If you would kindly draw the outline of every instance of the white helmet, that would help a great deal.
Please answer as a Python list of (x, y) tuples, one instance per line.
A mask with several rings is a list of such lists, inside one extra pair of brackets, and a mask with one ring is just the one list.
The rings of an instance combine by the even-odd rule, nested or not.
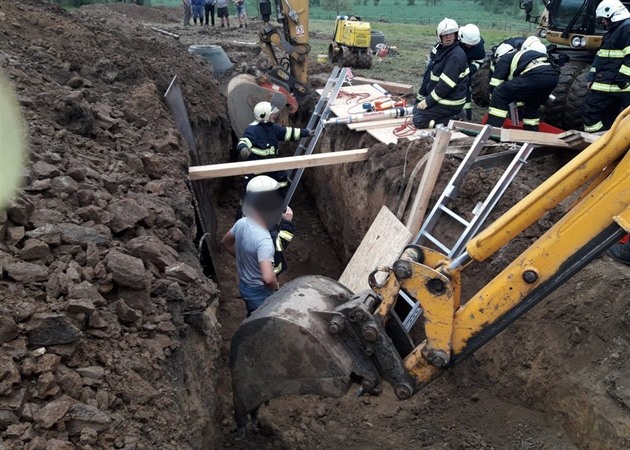
[(271, 103), (267, 102), (259, 102), (254, 108), (254, 116), (256, 121), (261, 122), (268, 122), (273, 114), (277, 114), (279, 112), (278, 108), (274, 107)]
[(514, 48), (512, 45), (505, 43), (501, 43), (496, 49), (494, 53), (494, 57), (496, 61), (506, 54), (514, 50)]
[(277, 181), (270, 177), (265, 175), (261, 175), (255, 177), (248, 182), (246, 189), (246, 193), (242, 205), (242, 211), (244, 216), (251, 216), (255, 214), (264, 220), (265, 224), (269, 227), (280, 222), (282, 216), (283, 206), (283, 196), (278, 192), (279, 186)]
[(523, 43), (521, 47), (522, 50), (526, 50), (530, 48), (534, 43), (541, 43), (540, 39), (536, 36), (528, 36)]
[(617, 0), (602, 0), (598, 6), (596, 10), (596, 18), (604, 18), (608, 19), (612, 22), (617, 22), (625, 19), (630, 18), (630, 13), (627, 8), (623, 5), (621, 1)]
[(255, 193), (268, 192), (278, 190), (279, 186), (278, 182), (274, 179), (266, 175), (260, 175), (251, 179), (248, 183), (246, 189), (246, 193)]
[(479, 43), (481, 39), (480, 30), (476, 25), (472, 24), (468, 24), (459, 28), (459, 34), (458, 32), (459, 39), (462, 43), (470, 45), (475, 45)]
[(547, 55), (547, 47), (541, 42), (532, 42), (534, 43), (530, 44), (528, 48), (522, 47), (522, 50), (526, 50), (533, 51)]
[(457, 33), (459, 29), (459, 27), (456, 21), (452, 19), (445, 18), (438, 24), (437, 29), (437, 35), (440, 36)]

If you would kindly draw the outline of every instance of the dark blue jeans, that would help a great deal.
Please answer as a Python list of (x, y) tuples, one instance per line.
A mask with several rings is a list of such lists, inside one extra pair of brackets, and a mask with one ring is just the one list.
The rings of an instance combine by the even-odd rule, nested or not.
[(245, 302), (248, 314), (247, 313), (248, 318), (251, 314), (251, 313), (261, 306), (268, 297), (275, 292), (271, 289), (270, 289), (265, 286), (251, 286), (247, 285), (242, 282), (239, 282), (239, 291), (242, 297)]

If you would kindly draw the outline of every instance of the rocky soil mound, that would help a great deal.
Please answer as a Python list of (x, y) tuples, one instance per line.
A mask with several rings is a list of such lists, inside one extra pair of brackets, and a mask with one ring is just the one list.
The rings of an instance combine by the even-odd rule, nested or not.
[[(0, 447), (9, 449), (172, 448), (211, 447), (216, 439), (216, 369), (218, 326), (215, 315), (217, 287), (203, 275), (193, 243), (198, 228), (185, 176), (188, 163), (187, 150), (161, 97), (173, 76), (179, 74), (198, 142), (225, 142), (217, 137), (226, 130), (225, 107), (206, 63), (189, 55), (171, 39), (155, 34), (134, 21), (81, 13), (71, 14), (44, 2), (5, 0), (0, 9), (0, 68), (13, 84), (27, 124), (30, 149), (23, 188), (7, 210), (0, 213)], [(227, 145), (209, 147), (209, 160), (227, 160)]]

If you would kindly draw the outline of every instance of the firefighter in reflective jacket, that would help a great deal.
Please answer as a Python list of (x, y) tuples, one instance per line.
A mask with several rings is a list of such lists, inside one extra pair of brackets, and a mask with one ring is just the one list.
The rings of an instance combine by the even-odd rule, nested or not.
[(588, 79), (587, 86), (589, 90), (582, 106), (582, 118), (584, 125), (584, 130), (588, 132), (595, 132), (609, 129), (616, 116), (624, 109), (630, 105), (630, 14), (627, 8), (618, 0), (603, 0), (596, 9), (596, 17), (602, 19), (607, 28), (607, 32), (603, 37), (602, 43), (594, 60)]
[(468, 88), (468, 78), (469, 70), (466, 56), (457, 39), (458, 27), (457, 23), (451, 19), (444, 19), (438, 24), (437, 33), (440, 39), (440, 43), (437, 49), (430, 74), (430, 78), (427, 88), (428, 95), (424, 98), (419, 93), (418, 101), (413, 111), (413, 125), (417, 128), (432, 128), (439, 124), (446, 124), (450, 120), (457, 117), (462, 110), (466, 101), (466, 96)]
[(282, 219), (279, 224), (271, 228), (269, 231), (274, 244), (274, 271), (277, 276), (287, 270), (288, 266), (284, 256), (284, 252), (288, 246), (292, 241), (297, 228), (295, 222), (293, 222), (293, 213), (290, 207), (287, 207), (286, 211), (282, 214)]
[[(279, 111), (268, 102), (259, 102), (254, 109), (255, 122), (249, 125), (246, 129), (242, 138), (238, 140), (237, 149), (242, 160), (257, 160), (278, 157), (279, 143), (282, 141), (298, 140), (306, 136), (313, 136), (311, 130), (289, 127), (282, 127), (274, 122)], [(286, 187), (288, 183), (287, 171), (275, 171), (265, 174), (277, 180), (281, 188)]]
[(473, 77), (483, 63), (486, 55), (484, 41), (480, 34), (479, 28), (473, 24), (468, 24), (459, 28), (458, 36), (462, 47), (466, 55), (469, 69), (469, 77), (468, 88), (464, 110), (468, 121), (472, 120), (472, 105), (471, 82)]
[(501, 127), (509, 112), (509, 105), (514, 102), (524, 104), (523, 125), (526, 130), (538, 131), (540, 119), (539, 109), (541, 105), (545, 103), (553, 90), (557, 86), (559, 79), (559, 72), (547, 57), (546, 48), (539, 40), (535, 39), (528, 45), (524, 44), (520, 51), (506, 54), (499, 60), (490, 82), (490, 90), (492, 94), (490, 102), (488, 124), (497, 127)]

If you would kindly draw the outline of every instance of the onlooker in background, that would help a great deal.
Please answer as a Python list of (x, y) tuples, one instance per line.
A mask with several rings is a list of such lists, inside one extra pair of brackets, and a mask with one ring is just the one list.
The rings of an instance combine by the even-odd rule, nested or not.
[(247, 15), (245, 7), (245, 1), (243, 0), (234, 0), (236, 7), (236, 11), (237, 17), (239, 21), (239, 28), (247, 27)]
[(203, 25), (203, 16), (204, 4), (204, 0), (191, 0), (192, 8), (193, 21), (196, 26), (197, 24), (198, 19), (199, 21), (199, 26)]
[(472, 101), (471, 86), (472, 78), (483, 63), (485, 58), (485, 54), (484, 41), (480, 34), (479, 28), (473, 24), (468, 24), (460, 27), (458, 34), (461, 45), (466, 55), (469, 69), (470, 70), (468, 88), (464, 109), (467, 120), (472, 120)]
[(215, 25), (215, 4), (216, 0), (204, 0), (205, 23), (205, 26), (208, 27), (209, 25), (209, 17), (211, 20), (211, 24), (213, 28)]
[(217, 17), (221, 19), (221, 23), (220, 27), (225, 27), (229, 28), (229, 19), (228, 0), (216, 0), (217, 13)]
[(278, 183), (271, 178), (263, 175), (255, 177), (248, 183), (246, 195), (243, 204), (243, 212), (244, 216), (235, 223), (231, 230), (226, 233), (221, 242), (228, 252), (236, 257), (236, 263), (239, 282), (239, 291), (246, 305), (248, 316), (263, 304), (266, 299), (280, 288), (274, 269), (274, 244), (268, 229), (279, 222), (281, 218), (282, 202), (282, 197), (277, 193)]
[(183, 10), (184, 14), (183, 23), (184, 26), (188, 26), (190, 25), (191, 13), (192, 13), (191, 8), (191, 0), (182, 0)]
[(582, 116), (585, 132), (596, 132), (609, 129), (618, 113), (630, 105), (630, 12), (619, 0), (603, 0), (596, 8), (596, 17), (602, 20), (607, 29), (592, 66), (587, 82), (588, 92), (582, 106)]
[(454, 20), (446, 18), (437, 25), (437, 35), (441, 43), (437, 46), (426, 89), (428, 95), (424, 96), (421, 91), (418, 97), (419, 101), (413, 109), (413, 124), (417, 129), (432, 128), (439, 124), (446, 124), (450, 120), (456, 118), (462, 110), (466, 101), (466, 93), (468, 89), (468, 77), (469, 71), (466, 56), (458, 41), (458, 25)]

